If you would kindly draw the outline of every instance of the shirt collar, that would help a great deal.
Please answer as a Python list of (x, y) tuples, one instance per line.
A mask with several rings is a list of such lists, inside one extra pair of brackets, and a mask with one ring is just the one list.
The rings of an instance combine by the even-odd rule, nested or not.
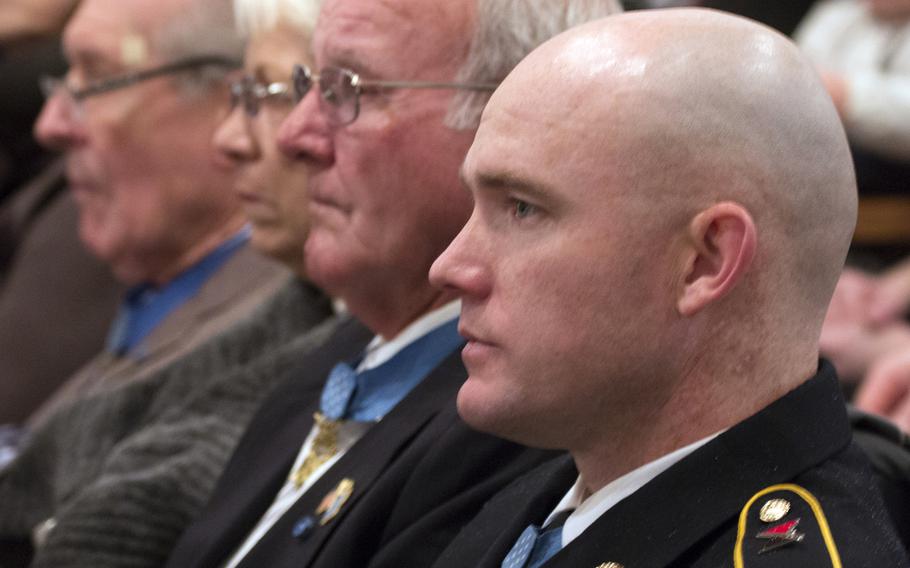
[(460, 300), (455, 300), (424, 315), (413, 322), (391, 340), (386, 339), (379, 335), (375, 336), (366, 348), (366, 352), (363, 359), (357, 367), (358, 372), (374, 368), (389, 360), (402, 349), (417, 339), (425, 335), (430, 331), (451, 320), (457, 318), (460, 314), (461, 304)]
[(618, 503), (642, 487), (669, 468), (718, 436), (720, 431), (648, 463), (616, 479), (586, 498), (585, 485), (580, 475), (572, 487), (548, 517), (543, 526), (547, 526), (556, 514), (569, 509), (575, 510), (566, 520), (562, 534), (562, 547), (566, 546), (581, 534), (600, 517)]

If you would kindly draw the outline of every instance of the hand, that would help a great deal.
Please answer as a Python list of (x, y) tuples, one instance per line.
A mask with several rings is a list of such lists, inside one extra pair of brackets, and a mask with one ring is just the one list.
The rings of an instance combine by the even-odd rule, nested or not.
[(910, 261), (904, 260), (888, 270), (878, 277), (871, 295), (868, 308), (870, 322), (879, 325), (899, 320), (905, 315), (910, 304)]
[(855, 269), (845, 268), (836, 286), (826, 317), (824, 325), (830, 327), (850, 324), (862, 326), (879, 327), (900, 321), (910, 305), (910, 261), (905, 260), (878, 277)]
[(824, 328), (858, 326), (863, 327), (872, 323), (870, 316), (870, 307), (876, 297), (878, 284), (875, 277), (859, 270), (849, 268), (845, 268), (842, 272), (834, 291), (824, 323)]
[(902, 322), (893, 323), (883, 327), (875, 327), (849, 322), (840, 324), (823, 326), (820, 342), (821, 353), (833, 363), (841, 379), (847, 382), (856, 382), (862, 379), (872, 365), (884, 357), (898, 351), (906, 350), (910, 351), (910, 326)]
[(903, 349), (884, 357), (872, 365), (867, 375), (858, 390), (855, 400), (856, 406), (863, 410), (886, 417), (894, 422), (904, 431), (910, 431), (910, 344)]

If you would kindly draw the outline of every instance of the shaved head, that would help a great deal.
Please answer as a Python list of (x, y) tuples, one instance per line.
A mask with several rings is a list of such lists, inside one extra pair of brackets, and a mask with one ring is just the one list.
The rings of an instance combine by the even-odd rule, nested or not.
[(645, 10), (608, 17), (570, 30), (539, 47), (515, 68), (492, 96), (463, 167), (463, 177), (475, 200), (472, 218), (430, 272), (434, 283), (457, 290), (462, 298), (461, 329), (470, 340), (463, 356), (471, 375), (458, 395), (459, 412), (472, 426), (523, 442), (570, 450), (580, 466), (609, 463), (613, 471), (600, 470), (601, 481), (746, 418), (815, 374), (821, 323), (849, 244), (856, 216), (856, 194), (848, 145), (837, 114), (817, 75), (788, 39), (759, 24), (708, 9)]
[(730, 199), (740, 204), (752, 215), (759, 235), (754, 274), (742, 285), (753, 293), (776, 289), (766, 296), (791, 320), (799, 335), (805, 333), (809, 314), (815, 337), (848, 248), (856, 217), (856, 188), (847, 141), (835, 109), (813, 69), (790, 41), (775, 31), (745, 19), (709, 10), (680, 9), (638, 11), (590, 23), (554, 38), (521, 63), (493, 97), (489, 114), (526, 112), (552, 127), (552, 140), (563, 147), (549, 154), (556, 161), (572, 154), (581, 166), (577, 174), (638, 203), (643, 222), (670, 233), (709, 205)]

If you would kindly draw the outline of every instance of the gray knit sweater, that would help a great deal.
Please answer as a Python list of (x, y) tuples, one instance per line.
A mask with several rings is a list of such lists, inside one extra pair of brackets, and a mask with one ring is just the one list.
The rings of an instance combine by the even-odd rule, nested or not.
[(27, 537), (35, 526), (52, 517), (57, 523), (37, 552), (32, 566), (62, 568), (154, 567), (162, 565), (177, 538), (205, 502), (235, 444), (260, 401), (283, 376), (301, 354), (320, 345), (336, 326), (328, 301), (309, 287), (293, 280), (245, 321), (159, 372), (62, 407), (30, 437), (18, 458), (0, 473), (0, 538)]

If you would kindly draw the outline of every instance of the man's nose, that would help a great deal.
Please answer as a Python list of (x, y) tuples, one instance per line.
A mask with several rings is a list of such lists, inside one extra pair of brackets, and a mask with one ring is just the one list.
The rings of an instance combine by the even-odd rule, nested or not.
[(64, 150), (85, 140), (85, 130), (81, 118), (81, 111), (75, 101), (67, 94), (58, 89), (49, 95), (36, 121), (34, 128), (34, 134), (39, 143), (52, 150)]
[(331, 137), (332, 131), (327, 117), (321, 110), (318, 98), (318, 89), (313, 88), (309, 91), (297, 104), (280, 126), (278, 132), (278, 146), (283, 153), (290, 158), (308, 160), (324, 163), (331, 162), (334, 158), (334, 150)]
[(429, 277), (432, 284), (438, 288), (455, 291), (460, 297), (478, 299), (488, 296), (492, 286), (492, 275), (485, 260), (487, 248), (478, 236), (479, 227), (474, 214), (448, 247), (436, 260), (431, 267)]

